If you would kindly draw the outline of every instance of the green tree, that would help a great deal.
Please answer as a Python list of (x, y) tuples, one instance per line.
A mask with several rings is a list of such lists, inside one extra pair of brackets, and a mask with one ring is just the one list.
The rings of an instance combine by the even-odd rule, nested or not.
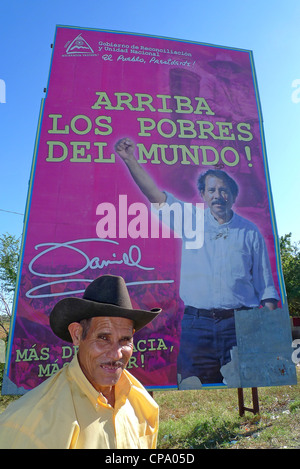
[(0, 236), (0, 327), (7, 338), (8, 332), (8, 327), (11, 316), (11, 310), (13, 299), (13, 294), (15, 289), (19, 259), (20, 241), (16, 236), (7, 233)]
[(290, 233), (280, 237), (280, 247), (282, 268), (284, 277), (290, 314), (293, 316), (300, 316), (300, 251), (299, 247), (300, 243), (293, 243), (291, 239), (292, 234)]
[(8, 292), (14, 291), (16, 283), (17, 272), (19, 259), (20, 240), (13, 235), (7, 233), (0, 236), (0, 281), (4, 289)]

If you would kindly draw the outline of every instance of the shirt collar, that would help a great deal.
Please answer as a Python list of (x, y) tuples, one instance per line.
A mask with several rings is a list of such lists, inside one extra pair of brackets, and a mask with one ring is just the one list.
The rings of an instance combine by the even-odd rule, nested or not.
[[(72, 378), (76, 383), (80, 389), (88, 398), (94, 407), (97, 408), (101, 405), (108, 406), (107, 402), (104, 396), (95, 389), (85, 376), (80, 367), (77, 355), (75, 355), (69, 365), (69, 371)], [(115, 387), (115, 408), (120, 407), (125, 401), (130, 391), (131, 387), (131, 383), (127, 372), (124, 370), (118, 382)]]
[(209, 223), (215, 228), (220, 229), (225, 228), (233, 222), (236, 216), (235, 212), (233, 210), (233, 215), (229, 221), (223, 224), (219, 224), (212, 214), (209, 208), (207, 208), (206, 211), (205, 210)]

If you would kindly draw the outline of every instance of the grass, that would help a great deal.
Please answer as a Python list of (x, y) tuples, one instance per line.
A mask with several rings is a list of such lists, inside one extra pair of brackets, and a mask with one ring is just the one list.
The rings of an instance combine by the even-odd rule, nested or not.
[[(300, 449), (300, 384), (292, 386), (272, 387), (258, 389), (260, 413), (256, 415), (247, 411), (243, 417), (239, 417), (237, 389), (225, 389), (190, 391), (168, 391), (154, 392), (154, 398), (160, 407), (160, 425), (158, 441), (158, 449), (296, 449)], [(0, 396), (0, 414), (10, 402), (18, 397)], [(252, 408), (252, 397), (250, 389), (244, 389), (245, 406)], [(0, 365), (0, 384), (2, 381), (3, 365)], [(299, 381), (300, 369), (298, 365), (297, 372)]]
[[(293, 386), (271, 387), (258, 389), (260, 412), (256, 415), (246, 410), (244, 417), (239, 417), (237, 389), (228, 390), (178, 391), (154, 393), (154, 397), (160, 406), (160, 426), (158, 447), (162, 449), (273, 449), (287, 448), (291, 449), (300, 448), (300, 384)], [(252, 408), (252, 397), (250, 389), (244, 389), (245, 405)], [(300, 371), (298, 367), (298, 381)]]

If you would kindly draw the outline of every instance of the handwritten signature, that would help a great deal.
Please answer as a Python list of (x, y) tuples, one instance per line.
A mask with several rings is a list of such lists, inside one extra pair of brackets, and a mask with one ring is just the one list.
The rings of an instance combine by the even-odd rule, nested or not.
[[(78, 282), (85, 283), (90, 283), (94, 280), (88, 279), (69, 278), (82, 273), (89, 269), (102, 269), (110, 265), (125, 265), (129, 267), (135, 267), (144, 270), (154, 270), (154, 267), (146, 267), (141, 264), (142, 254), (140, 248), (135, 245), (131, 245), (127, 252), (123, 252), (118, 259), (116, 253), (113, 253), (111, 259), (101, 259), (97, 256), (90, 259), (86, 253), (76, 245), (80, 243), (101, 242), (119, 245), (117, 241), (108, 239), (94, 238), (89, 239), (84, 239), (74, 240), (62, 243), (43, 243), (35, 246), (36, 250), (44, 248), (41, 252), (34, 257), (29, 264), (28, 269), (32, 274), (40, 277), (55, 278), (63, 278), (63, 280), (57, 280), (39, 285), (27, 291), (26, 297), (31, 298), (45, 298), (57, 296), (62, 296), (84, 292), (84, 290), (76, 290), (65, 292), (61, 292), (40, 294), (36, 294), (40, 289), (54, 285)], [(35, 263), (44, 256), (58, 249), (65, 249), (74, 251), (82, 256), (84, 263), (83, 267), (77, 270), (61, 273), (49, 274), (51, 273), (36, 270)], [(154, 283), (173, 283), (173, 280), (154, 281), (129, 282), (127, 285), (132, 285)]]

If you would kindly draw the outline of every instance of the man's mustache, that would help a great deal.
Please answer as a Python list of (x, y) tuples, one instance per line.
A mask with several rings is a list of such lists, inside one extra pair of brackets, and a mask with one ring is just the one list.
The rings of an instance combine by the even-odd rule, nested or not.
[(223, 200), (223, 199), (219, 199), (214, 201), (213, 200), (212, 205), (221, 205), (225, 206), (226, 205), (226, 201)]
[(109, 362), (104, 362), (100, 363), (100, 366), (104, 366), (115, 367), (117, 368), (120, 367), (124, 368), (125, 365), (124, 362), (120, 361), (107, 361)]

